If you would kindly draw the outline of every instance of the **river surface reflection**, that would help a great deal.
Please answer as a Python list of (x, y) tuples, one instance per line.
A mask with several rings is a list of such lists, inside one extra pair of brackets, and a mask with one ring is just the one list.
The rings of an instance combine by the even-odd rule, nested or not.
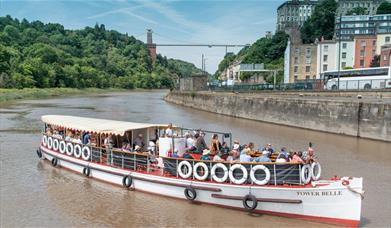
[(204, 205), (193, 204), (186, 201), (172, 199), (134, 191), (130, 191), (91, 179), (87, 179), (82, 176), (66, 170), (54, 168), (47, 162), (39, 161), (35, 153), (40, 140), (39, 132), (42, 126), (39, 116), (47, 114), (73, 115), (139, 122), (164, 123), (172, 122), (179, 126), (232, 132), (235, 138), (244, 143), (251, 141), (258, 145), (269, 142), (278, 148), (285, 146), (296, 150), (305, 149), (309, 141), (313, 142), (323, 168), (323, 177), (331, 177), (336, 174), (343, 176), (364, 176), (364, 188), (366, 192), (362, 208), (362, 226), (378, 227), (380, 226), (391, 227), (391, 143), (380, 142), (294, 128), (229, 117), (182, 107), (167, 103), (162, 99), (166, 91), (147, 91), (110, 94), (97, 96), (59, 98), (40, 100), (20, 101), (14, 104), (0, 107), (0, 115), (1, 187), (0, 222), (1, 227), (104, 226), (227, 226), (231, 227), (266, 226), (286, 226), (317, 227), (326, 225), (293, 219), (262, 215), (253, 215), (245, 212)]

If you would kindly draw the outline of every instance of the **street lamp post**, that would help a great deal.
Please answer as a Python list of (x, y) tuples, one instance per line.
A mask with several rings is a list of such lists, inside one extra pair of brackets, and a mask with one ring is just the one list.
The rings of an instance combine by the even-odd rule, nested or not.
[(340, 70), (341, 66), (341, 32), (342, 26), (341, 28), (342, 24), (342, 13), (340, 13), (339, 20), (339, 32), (338, 30), (339, 35), (338, 37), (339, 41), (337, 42), (339, 42), (339, 46), (338, 61), (338, 80), (337, 87), (339, 91), (340, 88), (340, 74), (341, 68)]

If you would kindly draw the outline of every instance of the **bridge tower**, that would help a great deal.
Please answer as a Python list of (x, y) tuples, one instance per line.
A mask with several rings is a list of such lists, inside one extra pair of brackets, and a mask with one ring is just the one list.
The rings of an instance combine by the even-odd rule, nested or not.
[(149, 51), (149, 53), (153, 61), (157, 60), (156, 59), (156, 45), (157, 44), (153, 43), (152, 37), (152, 33), (153, 33), (152, 29), (147, 29), (147, 47)]

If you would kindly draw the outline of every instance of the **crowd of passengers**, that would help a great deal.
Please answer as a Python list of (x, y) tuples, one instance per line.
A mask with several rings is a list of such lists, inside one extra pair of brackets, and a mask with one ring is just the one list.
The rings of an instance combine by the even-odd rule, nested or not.
[[(232, 149), (228, 146), (226, 142), (221, 143), (217, 134), (213, 134), (209, 146), (205, 140), (206, 133), (199, 129), (194, 131), (185, 133), (184, 136), (186, 140), (186, 149), (183, 155), (179, 155), (178, 150), (170, 151), (167, 156), (177, 158), (194, 159), (195, 154), (201, 154), (200, 160), (235, 162), (282, 162), (307, 163), (313, 162), (315, 158), (314, 150), (310, 145), (307, 150), (301, 151), (289, 151), (283, 146), (280, 151), (276, 151), (270, 143), (260, 146), (258, 150), (255, 147), (254, 143), (250, 142), (247, 144), (240, 144), (238, 140), (235, 140)], [(144, 137), (143, 134), (138, 134), (133, 143), (131, 143), (129, 132), (125, 132), (125, 136), (121, 137), (121, 142), (118, 141), (118, 138), (110, 134), (99, 134), (82, 131), (72, 130), (66, 130), (60, 127), (53, 127), (48, 124), (46, 132), (47, 135), (75, 143), (78, 143), (95, 147), (104, 147), (107, 159), (109, 163), (113, 155), (111, 151), (138, 152), (146, 151), (152, 155), (158, 155), (158, 138), (156, 135), (156, 140), (150, 140), (145, 151)], [(164, 132), (163, 137), (176, 137), (171, 123)]]

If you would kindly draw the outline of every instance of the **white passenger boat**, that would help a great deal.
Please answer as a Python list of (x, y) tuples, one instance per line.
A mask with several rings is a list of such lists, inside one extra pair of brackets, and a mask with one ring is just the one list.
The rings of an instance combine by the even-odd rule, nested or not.
[[(176, 128), (177, 133), (176, 137), (163, 137), (162, 133), (167, 125), (156, 124), (136, 123), (79, 117), (54, 115), (41, 116), (45, 127), (40, 147), (37, 151), (38, 156), (51, 162), (53, 166), (69, 169), (90, 178), (94, 178), (130, 189), (181, 199), (249, 211), (256, 213), (275, 215), (350, 226), (358, 226), (361, 214), (361, 202), (363, 198), (363, 179), (354, 177), (333, 178), (325, 180), (320, 180), (321, 169), (319, 163), (305, 164), (268, 162), (270, 163), (236, 163), (205, 161), (194, 159), (174, 158), (170, 156), (174, 150), (180, 154), (185, 150), (183, 134), (183, 129)], [(146, 151), (149, 140), (159, 140), (159, 155), (155, 156), (151, 152), (131, 152), (122, 148), (114, 149), (123, 142), (132, 144), (141, 139), (144, 146), (138, 149)], [(70, 138), (69, 132), (89, 133), (90, 137), (97, 141), (90, 140), (85, 144)], [(111, 135), (112, 142), (103, 146), (103, 135)], [(222, 133), (222, 140), (231, 140), (231, 133)]]

